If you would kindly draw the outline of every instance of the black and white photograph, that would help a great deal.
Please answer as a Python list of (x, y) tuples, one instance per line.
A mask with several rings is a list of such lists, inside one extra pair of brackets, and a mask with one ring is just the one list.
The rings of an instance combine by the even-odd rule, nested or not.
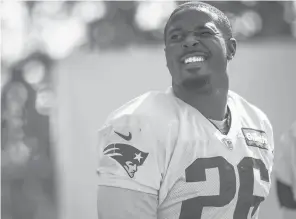
[(1, 0), (0, 4), (1, 86), (1, 219), (296, 219), (296, 1), (177, 1), (173, 0), (119, 1), (31, 1)]

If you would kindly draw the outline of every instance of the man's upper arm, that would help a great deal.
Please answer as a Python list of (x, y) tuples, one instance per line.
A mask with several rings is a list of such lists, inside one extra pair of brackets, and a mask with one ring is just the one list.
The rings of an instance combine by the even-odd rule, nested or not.
[[(98, 147), (99, 151), (98, 166), (97, 170), (99, 190), (98, 195), (98, 213), (102, 219), (117, 218), (144, 218), (143, 212), (137, 211), (136, 207), (141, 209), (146, 212), (145, 217), (149, 218), (156, 218), (157, 207), (158, 203), (158, 194), (164, 171), (166, 159), (164, 150), (163, 141), (165, 130), (161, 130), (150, 120), (142, 116), (132, 115), (124, 115), (108, 122), (103, 129), (99, 130), (99, 143)], [(113, 211), (107, 209), (114, 208)]]
[(158, 203), (157, 195), (154, 195), (121, 188), (105, 186), (99, 186), (98, 188), (97, 211), (98, 209), (98, 219), (139, 219), (137, 218), (146, 219), (157, 219), (157, 213), (156, 211)]

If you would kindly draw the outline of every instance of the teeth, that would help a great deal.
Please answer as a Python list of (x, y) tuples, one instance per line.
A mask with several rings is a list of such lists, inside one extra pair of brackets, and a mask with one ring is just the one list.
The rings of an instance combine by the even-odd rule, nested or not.
[(195, 56), (187, 58), (186, 58), (184, 62), (185, 64), (190, 63), (196, 62), (200, 62), (204, 61), (204, 57), (202, 56)]

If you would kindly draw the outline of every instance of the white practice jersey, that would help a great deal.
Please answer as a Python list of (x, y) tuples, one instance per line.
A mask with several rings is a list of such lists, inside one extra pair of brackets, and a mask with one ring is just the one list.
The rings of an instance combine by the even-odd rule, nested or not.
[(260, 205), (268, 195), (271, 184), (270, 176), (273, 164), (273, 152), (274, 148), (272, 127), (266, 115), (260, 110), (232, 91), (229, 91), (227, 103), (231, 114), (231, 127), (227, 135), (223, 135), (216, 127), (197, 110), (175, 96), (171, 88), (164, 92), (149, 92), (129, 102), (111, 114), (104, 126), (99, 132), (99, 164), (98, 168), (99, 184), (124, 188), (151, 194), (158, 195), (157, 219), (246, 219), (257, 218)]

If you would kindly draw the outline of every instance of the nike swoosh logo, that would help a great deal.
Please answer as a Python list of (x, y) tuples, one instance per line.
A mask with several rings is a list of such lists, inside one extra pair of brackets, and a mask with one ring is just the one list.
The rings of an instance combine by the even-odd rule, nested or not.
[(130, 141), (132, 139), (132, 135), (130, 131), (129, 134), (130, 135), (125, 135), (115, 131), (114, 132), (122, 138), (127, 141)]

